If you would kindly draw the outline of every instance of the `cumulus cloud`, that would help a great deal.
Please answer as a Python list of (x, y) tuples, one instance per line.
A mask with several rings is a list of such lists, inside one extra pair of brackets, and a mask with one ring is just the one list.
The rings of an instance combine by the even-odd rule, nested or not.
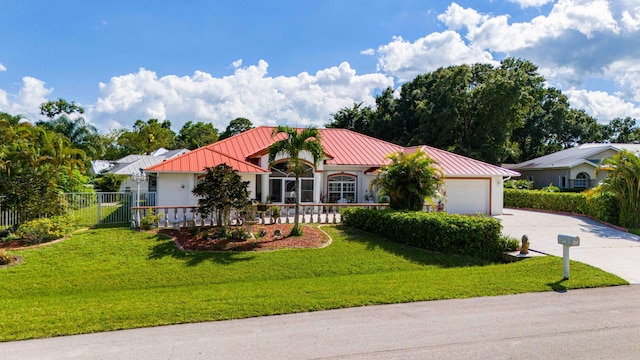
[(137, 119), (159, 118), (171, 120), (176, 131), (188, 120), (212, 122), (218, 129), (224, 129), (230, 120), (239, 117), (249, 118), (255, 126), (285, 124), (301, 126), (315, 125), (320, 127), (331, 120), (331, 114), (356, 102), (374, 104), (374, 92), (394, 85), (392, 77), (380, 74), (358, 75), (346, 61), (337, 66), (317, 71), (314, 75), (304, 72), (294, 76), (271, 77), (267, 75), (268, 63), (262, 60), (256, 65), (241, 67), (241, 62), (235, 61), (233, 75), (217, 78), (205, 72), (197, 71), (191, 76), (181, 76), (171, 75), (160, 77), (153, 71), (142, 68), (136, 73), (113, 77), (106, 83), (100, 83), (100, 98), (90, 109), (91, 120), (102, 128), (128, 124)]
[(596, 118), (603, 123), (607, 123), (611, 120), (617, 117), (622, 118), (630, 117), (640, 119), (640, 108), (633, 103), (624, 101), (620, 97), (612, 95), (602, 91), (591, 91), (576, 89), (570, 89), (563, 92), (568, 98), (570, 103), (573, 108), (582, 109), (592, 116)]
[(377, 52), (379, 57), (377, 69), (397, 77), (401, 81), (407, 81), (419, 74), (429, 72), (441, 67), (472, 63), (488, 63), (497, 64), (489, 52), (477, 47), (467, 45), (457, 32), (449, 30), (441, 33), (433, 33), (414, 42), (405, 41), (402, 37), (395, 37), (391, 43), (378, 47)]
[(40, 120), (39, 109), (40, 104), (47, 101), (47, 97), (54, 89), (47, 88), (45, 82), (32, 77), (23, 77), (21, 86), (17, 94), (9, 94), (7, 91), (0, 89), (0, 111), (15, 115), (22, 115), (32, 121)]
[(3, 72), (7, 70), (7, 69), (1, 62), (0, 64), (0, 72)]

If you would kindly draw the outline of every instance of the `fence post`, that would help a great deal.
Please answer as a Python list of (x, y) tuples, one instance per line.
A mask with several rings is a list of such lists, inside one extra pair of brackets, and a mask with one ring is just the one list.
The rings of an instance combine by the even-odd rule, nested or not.
[(96, 193), (97, 199), (97, 224), (99, 225), (101, 224), (101, 220), (102, 200), (102, 194), (98, 193)]

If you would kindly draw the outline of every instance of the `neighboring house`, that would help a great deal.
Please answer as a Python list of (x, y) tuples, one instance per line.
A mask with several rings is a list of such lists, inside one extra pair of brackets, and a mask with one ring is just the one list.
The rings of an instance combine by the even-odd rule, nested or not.
[[(162, 206), (197, 206), (197, 199), (191, 192), (198, 180), (203, 176), (205, 167), (212, 167), (225, 163), (238, 171), (244, 181), (248, 182), (251, 197), (261, 202), (294, 203), (295, 175), (286, 172), (286, 158), (278, 158), (270, 169), (268, 161), (269, 146), (275, 142), (285, 138), (285, 133), (272, 137), (273, 127), (261, 126), (146, 168), (146, 172), (157, 178), (157, 205)], [(415, 152), (417, 147), (406, 148), (345, 129), (320, 129), (321, 139), (324, 150), (324, 157), (316, 167), (308, 154), (302, 153), (301, 157), (306, 164), (307, 172), (298, 180), (302, 203), (339, 202), (362, 203), (375, 200), (375, 196), (369, 192), (370, 182), (377, 177), (378, 169), (387, 162), (386, 155), (400, 151)], [(519, 176), (519, 173), (431, 147), (423, 146), (424, 150), (441, 165), (444, 172), (447, 201), (445, 207), (448, 212), (470, 214), (482, 213), (495, 215), (503, 212), (503, 177)]]
[[(140, 170), (157, 164), (172, 158), (189, 152), (189, 149), (180, 149), (167, 151), (165, 148), (160, 151), (156, 150), (157, 155), (128, 155), (120, 159), (110, 162), (109, 167), (102, 169), (102, 174), (109, 173), (119, 175), (129, 175), (128, 179), (122, 183), (120, 191), (137, 191), (137, 184), (131, 179), (131, 175), (140, 173)], [(157, 180), (154, 174), (148, 174), (146, 182), (140, 184), (140, 192), (153, 192), (157, 191)], [(104, 166), (104, 164), (100, 164), (97, 166)]]
[(607, 171), (596, 171), (602, 159), (612, 156), (623, 149), (636, 153), (640, 151), (640, 144), (599, 144), (591, 143), (581, 145), (527, 161), (511, 166), (510, 169), (520, 172), (521, 178), (533, 181), (534, 188), (541, 188), (549, 185), (553, 185), (562, 188), (588, 189), (595, 186), (607, 177)]

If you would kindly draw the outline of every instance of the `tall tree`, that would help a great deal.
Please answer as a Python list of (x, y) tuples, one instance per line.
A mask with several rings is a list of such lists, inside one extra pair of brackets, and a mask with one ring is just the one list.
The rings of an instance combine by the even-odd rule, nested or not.
[(71, 119), (66, 115), (64, 114), (56, 118), (48, 121), (38, 121), (36, 125), (60, 134), (68, 138), (71, 143), (71, 145), (83, 151), (91, 158), (98, 158), (101, 154), (101, 149), (97, 140), (98, 132), (95, 126), (87, 123), (84, 118), (80, 117), (75, 119)]
[(428, 156), (425, 152), (418, 148), (416, 152), (409, 154), (402, 152), (390, 154), (387, 158), (391, 160), (391, 164), (381, 167), (379, 175), (374, 182), (380, 189), (381, 195), (388, 195), (390, 199), (390, 209), (402, 210), (421, 211), (424, 203), (426, 199), (434, 197), (443, 181), (443, 175), (437, 166), (437, 162)]
[(630, 117), (623, 118), (616, 118), (611, 121), (605, 128), (606, 137), (610, 143), (629, 143), (638, 142), (640, 139), (640, 129), (636, 125), (636, 120)]
[(40, 105), (40, 114), (46, 116), (50, 119), (53, 119), (58, 116), (64, 114), (69, 115), (74, 113), (83, 114), (85, 109), (74, 101), (70, 103), (60, 97), (57, 101), (48, 101)]
[(146, 121), (140, 120), (136, 120), (133, 127), (133, 131), (129, 131), (125, 130), (118, 138), (118, 145), (122, 147), (127, 154), (149, 154), (155, 150), (162, 147), (166, 148), (173, 149), (176, 135), (171, 129), (171, 123), (168, 119), (161, 122), (156, 119), (150, 119)]
[(185, 148), (192, 150), (214, 143), (218, 140), (218, 130), (210, 123), (199, 122), (195, 123), (189, 121), (184, 124), (176, 138), (176, 148)]
[(363, 107), (361, 103), (355, 103), (351, 109), (347, 108), (343, 108), (333, 115), (334, 120), (325, 126), (329, 128), (342, 128), (351, 130), (360, 133), (370, 135), (371, 133), (371, 126), (372, 110), (370, 106)]
[(310, 127), (300, 130), (281, 125), (273, 129), (272, 137), (282, 133), (286, 134), (287, 138), (275, 142), (269, 148), (269, 164), (272, 166), (278, 155), (287, 157), (288, 170), (295, 174), (295, 180), (296, 204), (294, 214), (294, 226), (291, 232), (291, 236), (298, 236), (303, 234), (299, 225), (300, 199), (299, 178), (305, 173), (306, 169), (300, 156), (304, 152), (308, 153), (313, 159), (314, 164), (316, 167), (323, 157), (323, 148), (321, 142), (320, 132), (314, 127)]
[(220, 134), (219, 141), (241, 133), (251, 129), (253, 129), (253, 125), (251, 121), (245, 118), (240, 117), (230, 121), (229, 125), (226, 128), (224, 132)]

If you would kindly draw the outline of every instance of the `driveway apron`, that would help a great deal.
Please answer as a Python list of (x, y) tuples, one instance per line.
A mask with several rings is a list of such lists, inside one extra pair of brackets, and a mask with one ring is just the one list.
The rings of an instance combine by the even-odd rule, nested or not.
[(495, 216), (503, 224), (503, 233), (521, 239), (526, 233), (530, 242), (530, 249), (538, 252), (561, 257), (563, 256), (563, 246), (557, 243), (557, 235), (562, 234), (580, 237), (580, 246), (570, 248), (570, 258), (596, 267), (619, 276), (632, 284), (640, 284), (640, 237), (611, 227), (586, 217), (505, 208), (503, 215)]

